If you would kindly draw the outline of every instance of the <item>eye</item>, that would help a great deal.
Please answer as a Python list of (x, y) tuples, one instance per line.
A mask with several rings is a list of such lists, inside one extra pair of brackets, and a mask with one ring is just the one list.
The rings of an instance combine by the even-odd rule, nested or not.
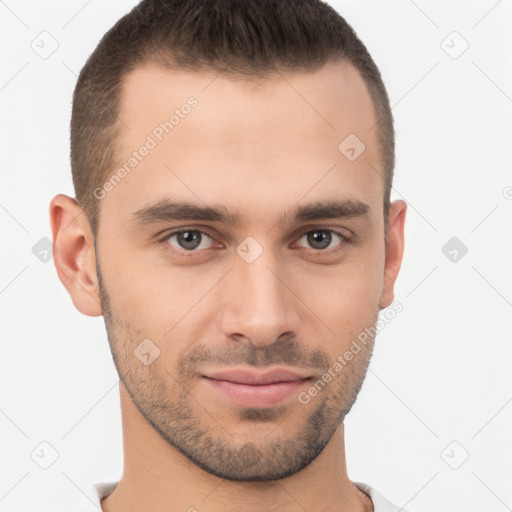
[[(214, 238), (205, 231), (198, 229), (187, 229), (182, 229), (166, 234), (160, 241), (168, 245), (171, 251), (186, 256), (192, 256), (204, 250), (217, 247), (222, 248), (222, 244), (216, 242)], [(299, 238), (298, 246), (308, 249), (318, 253), (322, 252), (331, 253), (331, 249), (334, 251), (341, 250), (349, 240), (343, 233), (330, 229), (314, 229), (306, 232)], [(306, 240), (307, 246), (299, 244), (302, 239)]]
[[(207, 249), (209, 248), (208, 243), (205, 242), (205, 239), (213, 240), (213, 238), (203, 231), (195, 229), (183, 229), (169, 234), (162, 240), (182, 251), (191, 252), (198, 252), (195, 250)], [(177, 245), (171, 242), (174, 238)]]
[(347, 241), (346, 237), (341, 233), (337, 231), (329, 229), (315, 229), (305, 233), (300, 237), (299, 241), (304, 238), (306, 238), (306, 241), (313, 250), (322, 251), (336, 247), (330, 245), (337, 240), (339, 241), (338, 247)]

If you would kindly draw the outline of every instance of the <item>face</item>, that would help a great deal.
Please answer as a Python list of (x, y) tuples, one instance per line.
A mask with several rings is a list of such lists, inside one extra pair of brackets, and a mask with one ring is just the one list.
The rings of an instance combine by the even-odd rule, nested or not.
[[(374, 340), (370, 338), (350, 360), (344, 356), (360, 333), (375, 324), (380, 308), (391, 304), (394, 277), (386, 279), (382, 174), (372, 102), (360, 75), (348, 64), (335, 63), (314, 72), (280, 76), (259, 82), (238, 82), (212, 74), (169, 71), (148, 64), (135, 70), (126, 78), (120, 115), (123, 127), (118, 148), (119, 166), (98, 194), (100, 204), (100, 226), (96, 242), (96, 260), (102, 309), (114, 360), (122, 382), (145, 420), (169, 443), (207, 472), (232, 480), (273, 480), (293, 474), (308, 465), (325, 447), (356, 399), (370, 360)], [(355, 134), (365, 149), (353, 138), (339, 148), (349, 134)]]

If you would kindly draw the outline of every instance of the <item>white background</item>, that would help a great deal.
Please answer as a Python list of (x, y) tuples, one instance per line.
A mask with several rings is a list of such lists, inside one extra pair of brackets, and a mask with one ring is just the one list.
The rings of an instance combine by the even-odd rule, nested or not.
[[(392, 501), (412, 511), (500, 512), (512, 509), (512, 205), (512, 120), (512, 1), (332, 0), (331, 4), (347, 19), (371, 52), (382, 73), (391, 98), (397, 131), (397, 167), (392, 199), (404, 198), (408, 204), (405, 256), (395, 295), (405, 308), (379, 335), (367, 379), (346, 424), (347, 461), (350, 479), (370, 484)], [(69, 163), (69, 125), (72, 93), (79, 70), (102, 36), (136, 1), (26, 1), (4, 0), (0, 2), (0, 108), (1, 174), (0, 203), (1, 247), (0, 306), (2, 313), (0, 355), (0, 511), (76, 510), (89, 502), (92, 482), (119, 480), (122, 470), (122, 442), (117, 380), (102, 319), (83, 316), (75, 309), (51, 262), (42, 263), (31, 250), (42, 237), (51, 238), (48, 213), (49, 200), (59, 192), (74, 196)], [(41, 469), (30, 455), (45, 440), (60, 454), (48, 469)], [(44, 60), (32, 48), (44, 30), (59, 44), (57, 50)], [(468, 253), (454, 263), (441, 250), (454, 235), (468, 247)], [(470, 46), (459, 58), (453, 58), (463, 47), (463, 37)]]

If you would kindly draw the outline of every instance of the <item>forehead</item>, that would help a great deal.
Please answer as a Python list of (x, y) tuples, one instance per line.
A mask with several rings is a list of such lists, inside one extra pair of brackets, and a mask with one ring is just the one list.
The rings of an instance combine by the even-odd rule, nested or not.
[(118, 167), (124, 166), (122, 186), (117, 186), (104, 203), (117, 201), (126, 210), (169, 193), (191, 198), (211, 198), (212, 202), (221, 203), (255, 201), (256, 191), (260, 207), (271, 208), (283, 193), (295, 204), (307, 191), (309, 199), (320, 198), (336, 190), (345, 195), (381, 204), (383, 191), (374, 107), (365, 83), (355, 68), (348, 63), (339, 61), (327, 64), (313, 72), (279, 73), (266, 80), (237, 80), (211, 72), (193, 72), (166, 69), (151, 63), (140, 66), (125, 77), (119, 114), (121, 131), (117, 146)]
[[(250, 136), (267, 134), (273, 135), (279, 130), (280, 138), (286, 135), (302, 137), (322, 138), (333, 136), (336, 141), (350, 130), (367, 143), (373, 143), (375, 119), (372, 102), (365, 83), (356, 69), (345, 61), (329, 62), (317, 71), (288, 73), (280, 72), (267, 79), (235, 79), (212, 72), (191, 72), (180, 70), (169, 70), (152, 63), (145, 63), (127, 75), (124, 80), (120, 114), (129, 128), (124, 139), (129, 142), (131, 137), (143, 135), (153, 130), (155, 120), (166, 120), (191, 97), (197, 98), (198, 106), (186, 124), (200, 139), (212, 144), (246, 142)], [(173, 132), (173, 139), (191, 145), (196, 145), (188, 136), (189, 132), (182, 128)], [(280, 131), (285, 126), (287, 132)]]

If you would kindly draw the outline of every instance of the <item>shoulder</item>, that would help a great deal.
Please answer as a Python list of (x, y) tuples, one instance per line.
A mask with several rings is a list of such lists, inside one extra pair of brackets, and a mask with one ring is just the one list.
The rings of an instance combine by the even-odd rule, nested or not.
[(392, 503), (386, 498), (378, 491), (374, 488), (367, 484), (360, 482), (353, 482), (354, 485), (368, 496), (370, 497), (373, 504), (373, 508), (374, 512), (408, 512), (407, 510), (399, 506)]

